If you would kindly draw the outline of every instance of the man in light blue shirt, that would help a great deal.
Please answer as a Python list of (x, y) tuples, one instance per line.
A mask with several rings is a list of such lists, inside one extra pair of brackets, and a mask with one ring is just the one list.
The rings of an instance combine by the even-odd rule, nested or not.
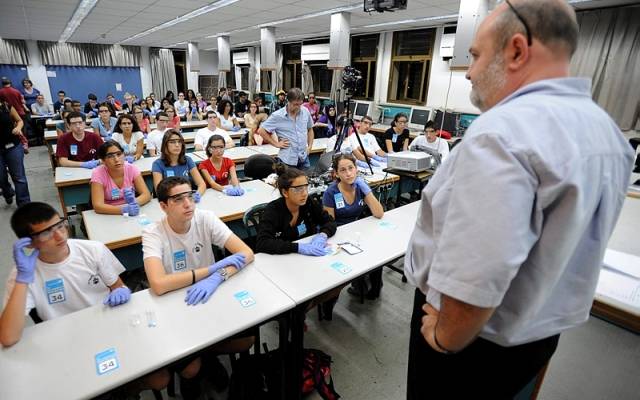
[(481, 23), (470, 49), (473, 62), (466, 76), (472, 83), (471, 101), (484, 113), (473, 122), (462, 141), (445, 160), (422, 193), (422, 203), (405, 259), (405, 275), (416, 288), (411, 328), (408, 370), (407, 398), (512, 398), (546, 366), (556, 348), (560, 332), (587, 321), (606, 245), (619, 215), (631, 172), (633, 154), (613, 120), (592, 101), (589, 80), (568, 77), (570, 59), (576, 48), (578, 27), (573, 9), (561, 0), (505, 0)]
[[(287, 105), (271, 114), (258, 130), (258, 132), (264, 139), (264, 141), (280, 149), (278, 156), (281, 161), (289, 166), (301, 169), (309, 168), (310, 164), (308, 156), (312, 146), (314, 137), (313, 130), (313, 121), (309, 112), (306, 108), (302, 106), (304, 99), (304, 93), (298, 88), (291, 88), (287, 94)], [(274, 140), (271, 135), (274, 131), (277, 133), (278, 141)]]

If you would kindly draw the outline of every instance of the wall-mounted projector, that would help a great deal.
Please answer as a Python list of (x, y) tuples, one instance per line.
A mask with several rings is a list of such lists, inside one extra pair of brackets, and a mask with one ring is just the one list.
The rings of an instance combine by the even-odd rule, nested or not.
[(364, 12), (370, 12), (375, 11), (380, 12), (400, 10), (404, 10), (407, 8), (407, 4), (408, 0), (364, 0)]

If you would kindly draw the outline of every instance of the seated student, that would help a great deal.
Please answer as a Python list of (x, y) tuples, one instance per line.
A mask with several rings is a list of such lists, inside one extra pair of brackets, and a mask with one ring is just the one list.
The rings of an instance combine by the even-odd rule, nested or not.
[(170, 129), (165, 132), (162, 142), (161, 147), (160, 157), (153, 162), (152, 167), (153, 186), (157, 191), (157, 187), (161, 180), (167, 177), (177, 176), (187, 178), (197, 189), (196, 202), (199, 202), (201, 196), (206, 189), (206, 185), (197, 169), (193, 160), (185, 155), (185, 146), (184, 139), (180, 133), (174, 129)]
[(62, 109), (61, 114), (62, 117), (62, 121), (56, 122), (56, 133), (58, 138), (64, 134), (64, 133), (69, 132), (71, 128), (70, 127), (67, 122), (66, 118), (70, 111)]
[[(352, 136), (355, 132), (354, 127), (349, 127), (346, 135), (343, 139), (341, 146), (339, 150), (340, 153), (351, 154), (353, 150), (351, 140), (352, 140)], [(333, 151), (335, 147), (339, 135), (336, 134), (328, 138), (327, 143), (326, 151)], [(343, 130), (343, 126), (346, 121), (346, 116), (342, 116), (337, 120), (335, 129), (339, 134)], [(360, 161), (356, 160), (357, 163), (362, 165)]]
[(220, 120), (220, 127), (227, 131), (236, 131), (240, 129), (240, 125), (234, 115), (233, 111), (233, 107), (232, 103), (228, 100), (222, 100), (218, 106), (218, 113)]
[(196, 95), (197, 105), (200, 110), (203, 110), (200, 112), (204, 112), (205, 108), (207, 107), (207, 103), (204, 99), (201, 93), (197, 92)]
[(111, 109), (108, 103), (103, 102), (99, 105), (98, 109), (99, 117), (92, 120), (91, 125), (94, 132), (104, 138), (109, 138), (113, 132), (117, 122), (117, 118), (113, 117), (111, 114)]
[(224, 130), (218, 127), (219, 122), (217, 113), (210, 111), (207, 114), (207, 127), (202, 128), (197, 131), (196, 135), (194, 140), (195, 150), (198, 151), (204, 150), (207, 142), (211, 136), (216, 135), (222, 136), (224, 139), (226, 148), (231, 148), (235, 146), (234, 142), (230, 135)]
[(73, 111), (72, 104), (72, 99), (66, 97), (63, 101), (63, 106), (59, 109), (58, 114), (52, 119), (62, 119), (62, 115), (63, 111), (67, 111), (69, 112)]
[(353, 150), (353, 154), (359, 161), (366, 161), (363, 152), (365, 152), (369, 158), (372, 165), (375, 166), (381, 166), (380, 162), (386, 162), (386, 154), (380, 147), (374, 135), (368, 132), (373, 123), (373, 119), (368, 115), (363, 117), (360, 123), (356, 129), (357, 130), (357, 134), (365, 149), (361, 148), (359, 143), (355, 134), (350, 136), (351, 147)]
[(210, 100), (210, 104), (205, 107), (205, 112), (213, 111), (217, 113), (217, 109), (218, 101), (216, 96), (212, 96)]
[(313, 126), (320, 128), (325, 128), (324, 136), (330, 138), (334, 136), (338, 132), (336, 128), (337, 124), (336, 117), (336, 107), (332, 104), (328, 104), (330, 105), (325, 106), (323, 114), (318, 117), (317, 123)]
[(235, 115), (238, 117), (242, 118), (244, 115), (248, 110), (249, 102), (247, 98), (247, 94), (245, 92), (241, 91), (238, 95), (239, 99), (238, 100), (234, 106)]
[(386, 148), (386, 152), (389, 153), (404, 151), (408, 150), (409, 136), (410, 132), (406, 127), (408, 120), (408, 116), (404, 113), (399, 113), (395, 115), (391, 126), (384, 134)]
[(175, 109), (171, 106), (167, 106), (165, 110), (166, 115), (168, 116), (169, 120), (167, 124), (167, 127), (171, 129), (181, 130), (180, 121), (180, 117), (176, 114)]
[(198, 105), (197, 100), (194, 99), (190, 101), (189, 106), (186, 117), (187, 121), (194, 121), (201, 120), (203, 119), (202, 112)]
[[(98, 150), (98, 156), (103, 164), (92, 171), (91, 182), (91, 198), (93, 207), (96, 213), (103, 214), (126, 214), (133, 216), (138, 215), (140, 206), (149, 202), (151, 198), (149, 191), (140, 172), (136, 166), (125, 161), (123, 148), (116, 140), (109, 140), (100, 146)], [(135, 202), (127, 200), (127, 196), (133, 196)], [(127, 191), (132, 193), (124, 195)], [(134, 197), (137, 192), (138, 196)]]
[(150, 125), (148, 117), (145, 114), (145, 108), (141, 105), (147, 103), (142, 102), (140, 106), (133, 106), (133, 115), (139, 127), (141, 132), (146, 136), (150, 131)]
[(152, 124), (155, 120), (155, 117), (158, 112), (161, 111), (159, 107), (155, 105), (159, 102), (154, 101), (152, 97), (150, 96), (149, 96), (145, 99), (146, 109), (143, 109), (146, 119), (147, 117)]
[(41, 94), (36, 95), (36, 100), (31, 106), (31, 111), (32, 115), (36, 116), (40, 116), (49, 115), (53, 113), (53, 109), (49, 104), (45, 102), (44, 96)]
[[(143, 229), (142, 240), (144, 266), (151, 290), (154, 294), (159, 295), (187, 287), (185, 301), (189, 306), (207, 302), (219, 286), (241, 269), (253, 261), (254, 255), (251, 249), (222, 222), (212, 211), (195, 208), (195, 192), (191, 190), (191, 183), (183, 177), (175, 176), (163, 179), (157, 186), (156, 191), (160, 206), (166, 215), (160, 222), (153, 223)], [(253, 339), (241, 333), (232, 338), (212, 346), (175, 363), (172, 367), (180, 374), (180, 387), (184, 399), (196, 399), (199, 394), (199, 376), (201, 361), (217, 361), (216, 357), (211, 357), (211, 353), (229, 353), (247, 350), (253, 344)], [(232, 253), (232, 255), (216, 262), (212, 245)], [(201, 356), (210, 356), (202, 360)]]
[(141, 158), (144, 148), (144, 136), (140, 129), (136, 120), (131, 114), (121, 114), (117, 121), (112, 137), (113, 140), (119, 143), (124, 150), (124, 154), (126, 161), (130, 163)]
[[(198, 168), (208, 186), (218, 191), (221, 191), (230, 196), (240, 196), (244, 194), (244, 190), (239, 185), (234, 161), (229, 158), (223, 157), (225, 146), (225, 139), (219, 135), (213, 135), (208, 140), (206, 147), (206, 153), (209, 158), (198, 165)], [(228, 187), (229, 183), (233, 186)]]
[(147, 142), (146, 146), (150, 156), (154, 157), (159, 155), (162, 144), (162, 140), (167, 129), (170, 129), (167, 127), (169, 120), (168, 116), (164, 111), (159, 111), (156, 115), (156, 127), (147, 137)]
[(85, 130), (85, 122), (82, 114), (75, 112), (71, 112), (67, 114), (66, 120), (72, 130), (64, 134), (58, 138), (57, 143), (56, 155), (59, 167), (81, 167), (91, 169), (96, 167), (100, 164), (97, 158), (97, 150), (102, 145), (103, 141), (100, 136), (92, 132)]
[(89, 93), (87, 97), (88, 97), (88, 101), (84, 106), (84, 112), (88, 119), (89, 118), (97, 118), (99, 115), (98, 104), (98, 100), (96, 95), (92, 93)]
[(73, 111), (81, 113), (86, 119), (86, 115), (82, 112), (82, 105), (80, 101), (76, 100), (72, 100), (71, 105), (71, 107)]
[(312, 119), (315, 124), (318, 120), (320, 112), (320, 108), (319, 103), (316, 102), (315, 92), (309, 92), (308, 95), (308, 101), (303, 103), (303, 106), (308, 109), (312, 118)]
[[(112, 93), (108, 93), (106, 97), (106, 98), (105, 102), (109, 103), (115, 111), (121, 111), (122, 109), (122, 103), (116, 99), (115, 98)], [(114, 114), (115, 116), (115, 112), (114, 111)]]
[[(257, 133), (257, 129), (260, 123), (267, 119), (267, 114), (259, 113), (258, 105), (254, 102), (250, 102), (248, 105), (247, 111), (244, 115), (244, 124), (247, 129), (249, 129), (249, 142), (255, 142), (250, 144), (252, 145), (255, 144), (256, 140), (250, 137), (254, 135), (261, 136)], [(262, 140), (260, 140), (260, 144), (262, 144)]]
[(441, 156), (441, 162), (448, 156), (450, 150), (447, 141), (437, 136), (437, 134), (434, 128), (434, 121), (428, 121), (425, 126), (424, 134), (417, 137), (413, 140), (409, 146), (410, 150), (415, 150), (420, 147), (425, 147), (433, 149), (437, 151)]
[[(323, 206), (325, 211), (334, 218), (338, 226), (354, 222), (362, 215), (366, 205), (374, 217), (382, 218), (384, 214), (383, 207), (373, 194), (371, 189), (361, 176), (359, 178), (355, 157), (350, 154), (342, 153), (333, 158), (333, 169), (336, 181), (331, 184), (323, 194)], [(382, 284), (382, 267), (351, 283), (352, 287), (348, 290), (350, 294), (359, 295), (364, 294), (367, 298), (372, 299), (379, 297)]]
[(178, 96), (178, 100), (173, 103), (173, 106), (178, 117), (182, 120), (186, 120), (186, 115), (188, 111), (189, 103), (185, 98), (185, 97), (184, 93), (180, 92), (179, 92)]
[(61, 108), (63, 108), (66, 95), (65, 91), (61, 90), (57, 92), (58, 98), (58, 100), (53, 104), (54, 112), (57, 113), (59, 112)]
[[(115, 256), (102, 243), (88, 240), (68, 239), (68, 221), (60, 217), (56, 210), (48, 204), (39, 202), (31, 202), (23, 205), (14, 212), (11, 218), (11, 227), (18, 238), (13, 247), (14, 262), (16, 266), (9, 274), (6, 285), (4, 308), (0, 317), (0, 343), (6, 347), (11, 346), (20, 340), (25, 324), (25, 318), (34, 308), (39, 318), (45, 321), (60, 317), (101, 303), (113, 307), (129, 302), (132, 293), (124, 284), (119, 276), (125, 269)], [(160, 369), (124, 386), (123, 395), (132, 396), (144, 389), (162, 390), (169, 383), (169, 375), (167, 369)], [(43, 289), (54, 283), (64, 291), (50, 292)], [(65, 335), (69, 332), (52, 332), (51, 334)]]
[(124, 102), (122, 105), (122, 111), (127, 113), (131, 113), (135, 104), (134, 102), (134, 98), (130, 93), (126, 92), (124, 95)]

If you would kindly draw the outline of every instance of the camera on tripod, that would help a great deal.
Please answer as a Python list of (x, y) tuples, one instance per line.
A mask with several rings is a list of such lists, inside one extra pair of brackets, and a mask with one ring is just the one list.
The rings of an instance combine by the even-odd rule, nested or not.
[(342, 84), (342, 89), (345, 90), (347, 96), (350, 97), (357, 91), (362, 88), (363, 84), (363, 80), (361, 72), (357, 69), (350, 66), (346, 66), (343, 71), (341, 76)]

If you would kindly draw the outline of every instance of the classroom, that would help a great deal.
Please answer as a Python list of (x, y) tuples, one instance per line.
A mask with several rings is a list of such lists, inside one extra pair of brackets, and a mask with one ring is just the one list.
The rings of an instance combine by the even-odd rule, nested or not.
[(312, 399), (401, 400), (465, 398), (528, 399), (637, 399), (640, 392), (640, 231), (640, 4), (628, 0), (190, 0), (179, 3), (167, 0), (26, 0), (3, 5), (0, 15), (0, 236), (5, 250), (0, 252), (0, 399), (188, 399), (209, 400)]

